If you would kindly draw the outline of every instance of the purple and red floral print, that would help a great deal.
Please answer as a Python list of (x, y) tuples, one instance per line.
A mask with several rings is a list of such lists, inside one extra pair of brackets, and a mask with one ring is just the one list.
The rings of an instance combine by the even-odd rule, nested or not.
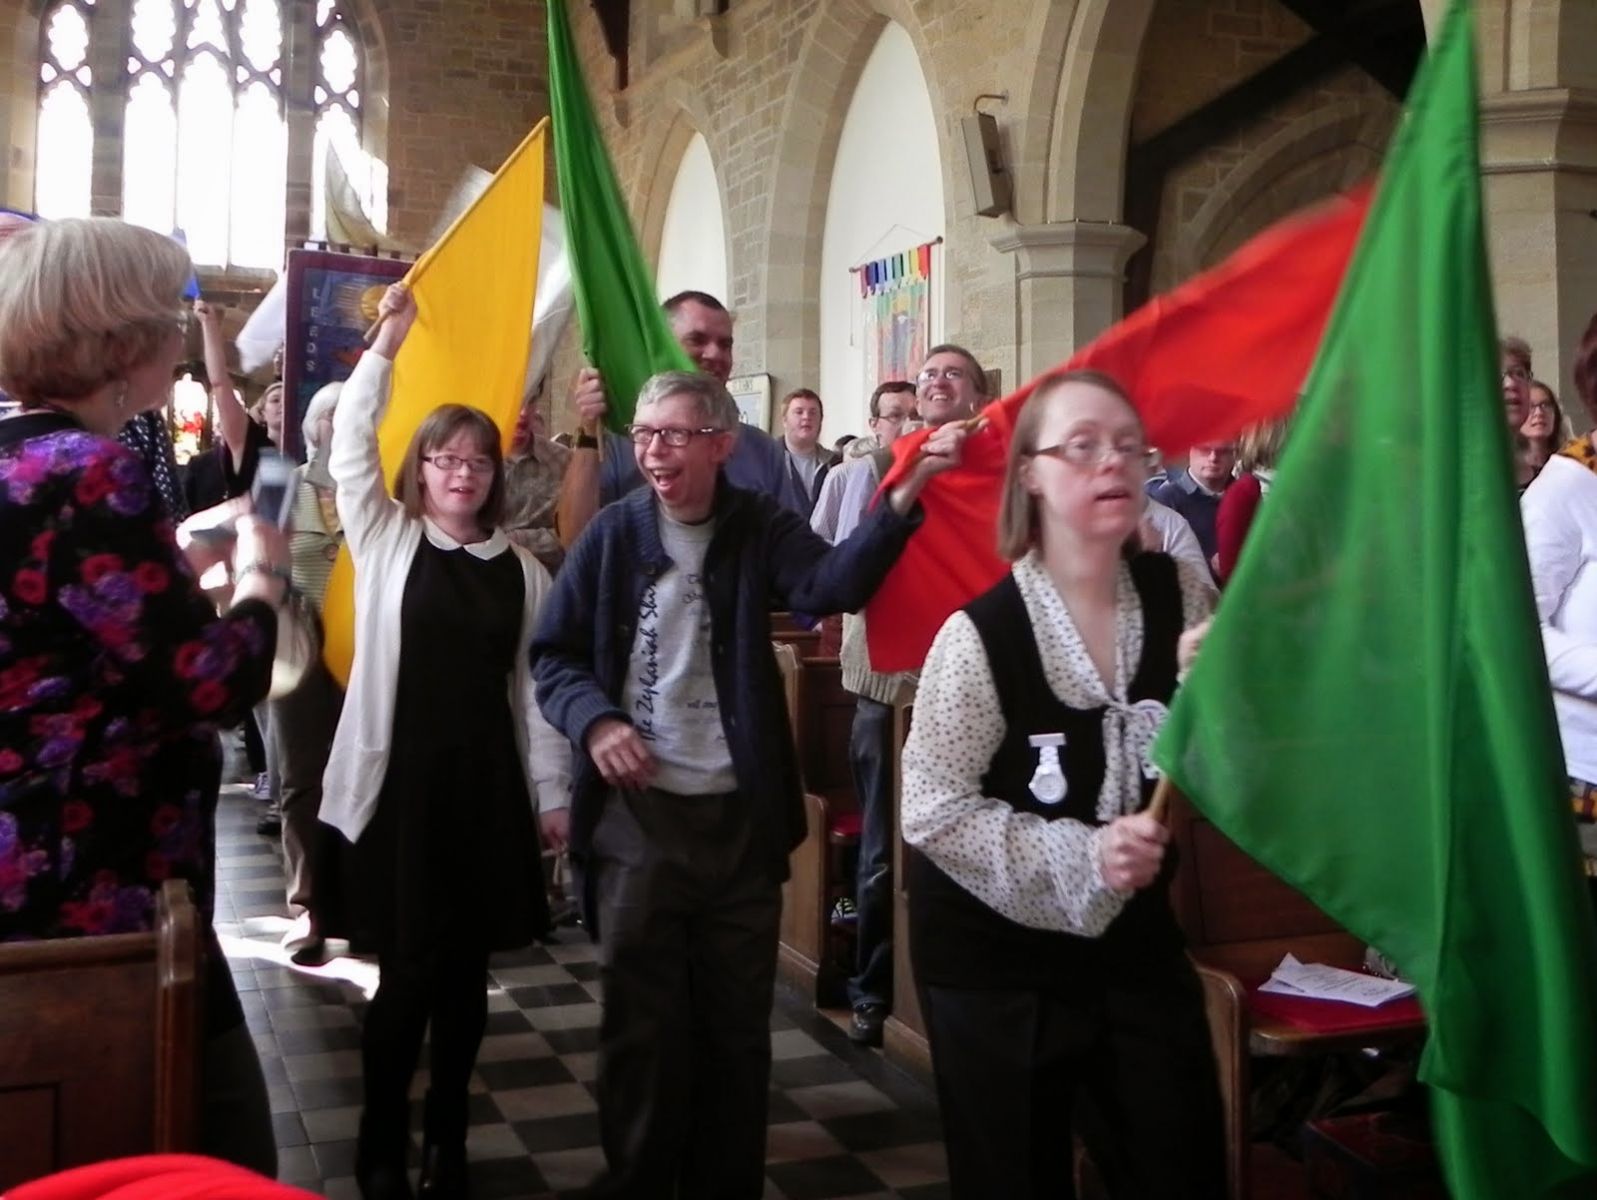
[(170, 876), (191, 879), (207, 916), (212, 896), (214, 810), (220, 766), (216, 729), (235, 723), (266, 693), (276, 635), (276, 614), (264, 603), (246, 603), (218, 618), (177, 546), (142, 461), (117, 443), (75, 429), (48, 433), (0, 448), (0, 940), (122, 932), (150, 928), (155, 890)]

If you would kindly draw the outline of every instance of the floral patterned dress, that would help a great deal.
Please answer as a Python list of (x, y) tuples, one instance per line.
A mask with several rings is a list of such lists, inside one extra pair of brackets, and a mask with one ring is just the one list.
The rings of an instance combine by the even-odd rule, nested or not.
[(53, 412), (0, 420), (0, 941), (147, 930), (153, 922), (155, 892), (169, 876), (190, 879), (208, 926), (213, 904), (214, 810), (221, 773), (217, 728), (235, 723), (266, 693), (276, 636), (276, 615), (267, 603), (246, 601), (218, 619), (180, 552), (146, 468), (135, 454)]

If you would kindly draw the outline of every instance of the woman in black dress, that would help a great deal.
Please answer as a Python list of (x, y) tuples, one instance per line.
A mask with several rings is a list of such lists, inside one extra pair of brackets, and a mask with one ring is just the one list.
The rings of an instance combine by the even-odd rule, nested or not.
[(421, 423), (400, 466), (392, 498), (386, 488), (376, 440), (392, 367), (417, 310), (407, 291), (397, 285), (383, 298), (383, 328), (342, 391), (330, 459), (339, 515), (356, 568), (356, 653), (324, 783), (321, 818), (350, 840), (347, 932), (377, 949), (381, 983), (366, 1015), (362, 1046), (365, 1099), (355, 1174), (364, 1197), (409, 1197), (406, 1169), (408, 1091), (425, 1029), (431, 1020), (430, 1087), (426, 1102), (421, 1192), (442, 1198), (466, 1194), (467, 1087), (486, 1021), (486, 968), (489, 953), (525, 945), (549, 927), (535, 810), (546, 842), (558, 849), (565, 839), (570, 747), (543, 720), (535, 705), (523, 649), (550, 582), (542, 566), (497, 528), (504, 494), (500, 433), (484, 412), (446, 404)]

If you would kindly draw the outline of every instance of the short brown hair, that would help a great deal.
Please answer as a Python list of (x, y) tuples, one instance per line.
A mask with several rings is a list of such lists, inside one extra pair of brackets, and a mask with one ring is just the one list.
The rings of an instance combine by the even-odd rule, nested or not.
[(1020, 409), (1009, 444), (998, 521), (997, 543), (998, 555), (1008, 561), (1015, 561), (1025, 556), (1036, 543), (1039, 531), (1036, 499), (1026, 488), (1021, 471), (1023, 461), (1035, 454), (1037, 437), (1047, 404), (1066, 384), (1079, 383), (1094, 386), (1118, 398), (1142, 421), (1124, 388), (1112, 377), (1101, 371), (1086, 369), (1063, 371), (1039, 383)]
[(480, 451), (492, 460), (494, 468), (489, 492), (479, 513), (480, 524), (487, 529), (497, 527), (503, 520), (505, 505), (505, 485), (500, 431), (489, 416), (479, 408), (458, 404), (445, 404), (431, 412), (416, 430), (404, 454), (395, 480), (394, 495), (411, 518), (418, 519), (424, 515), (424, 490), (421, 477), (421, 463), (424, 456), (430, 455), (463, 431), (474, 434)]
[(957, 344), (944, 343), (932, 347), (923, 358), (923, 366), (932, 357), (941, 353), (951, 353), (963, 357), (972, 369), (972, 380), (981, 396), (990, 397), (986, 373), (974, 354), (964, 347)]
[(814, 400), (824, 418), (824, 406), (818, 394), (810, 389), (801, 387), (790, 392), (781, 400), (780, 415), (784, 419), (791, 404), (795, 399), (804, 398)]
[(53, 400), (81, 400), (154, 358), (178, 327), (181, 294), (193, 270), (187, 251), (164, 235), (111, 218), (57, 219), (33, 224), (0, 243), (0, 387), (26, 406)]
[(909, 381), (901, 380), (891, 380), (880, 383), (873, 391), (869, 401), (868, 414), (870, 419), (878, 419), (880, 415), (880, 405), (882, 397), (889, 394), (907, 393), (913, 396), (916, 391), (915, 385)]
[(1525, 339), (1515, 336), (1505, 336), (1499, 340), (1500, 359), (1511, 361), (1522, 367), (1528, 372), (1532, 370), (1532, 349)]

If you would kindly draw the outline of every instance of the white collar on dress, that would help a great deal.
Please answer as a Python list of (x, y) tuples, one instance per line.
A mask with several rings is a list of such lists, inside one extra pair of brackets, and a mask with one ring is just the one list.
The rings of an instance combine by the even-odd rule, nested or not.
[(496, 527), (485, 541), (462, 544), (445, 532), (429, 518), (423, 516), (422, 522), (425, 535), (431, 544), (443, 550), (450, 551), (463, 548), (472, 555), (484, 560), (492, 559), (509, 549), (511, 544), (504, 531)]

